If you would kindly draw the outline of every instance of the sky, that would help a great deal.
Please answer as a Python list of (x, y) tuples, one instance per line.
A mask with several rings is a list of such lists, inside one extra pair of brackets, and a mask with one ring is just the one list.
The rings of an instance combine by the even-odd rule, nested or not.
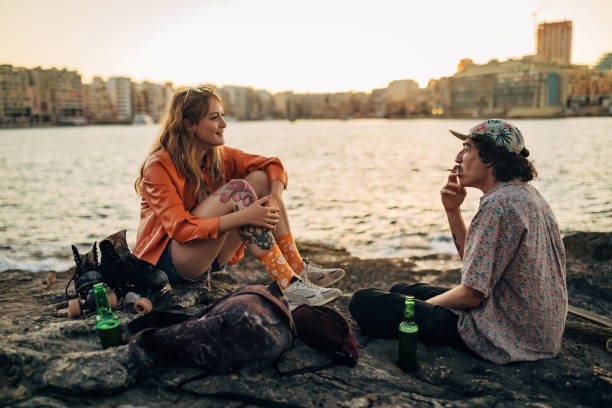
[(173, 0), (0, 0), (0, 63), (31, 68), (36, 66), (66, 68), (80, 72), (87, 83), (95, 76), (128, 76), (137, 81), (150, 80), (158, 82), (172, 81), (176, 86), (203, 83), (249, 86), (274, 92), (289, 90), (300, 92), (368, 91), (385, 87), (393, 80), (414, 79), (424, 88), (429, 79), (453, 75), (461, 58), (471, 58), (477, 63), (484, 63), (494, 58), (501, 60), (535, 53), (535, 22), (571, 19), (574, 27), (573, 62), (591, 65), (604, 53), (612, 51), (612, 0), (506, 0), (431, 0), (427, 1), (397, 0), (259, 0)]

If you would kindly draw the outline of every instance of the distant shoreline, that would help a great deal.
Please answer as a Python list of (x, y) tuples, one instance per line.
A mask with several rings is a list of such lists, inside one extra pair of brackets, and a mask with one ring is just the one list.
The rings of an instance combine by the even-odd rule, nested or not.
[[(234, 122), (257, 122), (280, 121), (294, 122), (297, 121), (319, 121), (323, 120), (338, 121), (361, 120), (389, 120), (393, 121), (398, 120), (435, 119), (435, 120), (458, 119), (477, 119), (482, 116), (462, 115), (413, 115), (406, 117), (390, 117), (386, 118), (372, 117), (328, 118), (297, 118), (293, 120), (284, 118), (264, 119), (251, 119), (237, 120)], [(99, 126), (143, 126), (141, 125), (134, 125), (130, 122), (125, 122), (111, 123), (105, 122), (102, 123), (64, 124), (22, 124), (18, 123), (12, 124), (0, 124), (0, 130), (7, 129), (21, 129), (34, 128), (38, 129), (45, 128), (65, 128), (76, 127)], [(606, 118), (611, 118), (612, 114), (558, 114), (554, 115), (512, 116), (503, 116), (504, 118), (513, 119), (559, 119), (582, 118), (593, 118), (597, 117)], [(152, 123), (158, 126), (159, 123)]]

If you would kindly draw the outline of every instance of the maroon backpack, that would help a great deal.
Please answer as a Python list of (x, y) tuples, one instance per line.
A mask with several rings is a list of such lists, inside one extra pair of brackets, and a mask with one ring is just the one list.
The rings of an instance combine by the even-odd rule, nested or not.
[(282, 292), (261, 286), (250, 286), (241, 289), (208, 305), (203, 311), (192, 316), (160, 312), (145, 316), (130, 323), (130, 331), (138, 331), (129, 341), (130, 357), (137, 367), (145, 370), (160, 363), (173, 361), (215, 372), (227, 373), (249, 366), (261, 366), (272, 363), (286, 350), (292, 346), (295, 335), (295, 330), (288, 307), (287, 301)]

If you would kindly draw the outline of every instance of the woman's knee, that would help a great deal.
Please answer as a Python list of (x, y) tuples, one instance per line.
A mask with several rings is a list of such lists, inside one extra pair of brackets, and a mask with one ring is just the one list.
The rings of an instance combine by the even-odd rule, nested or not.
[(245, 207), (249, 206), (256, 201), (258, 197), (254, 188), (246, 179), (234, 179), (224, 185), (216, 191), (213, 195), (218, 196), (221, 203), (228, 203), (228, 202), (241, 205)]
[(262, 170), (258, 170), (252, 172), (245, 176), (245, 180), (250, 184), (256, 193), (258, 197), (262, 197), (270, 194), (271, 189), (270, 184), (267, 173)]

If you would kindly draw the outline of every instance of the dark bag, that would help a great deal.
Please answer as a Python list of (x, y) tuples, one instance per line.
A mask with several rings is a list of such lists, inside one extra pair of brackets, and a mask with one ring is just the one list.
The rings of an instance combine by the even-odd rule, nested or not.
[(308, 346), (315, 349), (328, 353), (332, 359), (329, 363), (317, 366), (297, 369), (281, 373), (277, 363), (276, 368), (279, 374), (286, 376), (316, 371), (340, 365), (355, 366), (358, 361), (358, 350), (352, 334), (352, 331), (345, 317), (329, 307), (320, 306), (299, 305), (292, 313), (293, 318), (298, 338)]
[(358, 361), (358, 350), (352, 334), (352, 331), (347, 321), (343, 315), (328, 307), (324, 306), (317, 306), (301, 305), (292, 312), (292, 315), (297, 332), (298, 338), (310, 347), (330, 353), (334, 356), (334, 360), (338, 363), (351, 366), (355, 366)]
[(167, 313), (160, 313), (137, 319), (131, 323), (131, 329), (149, 327), (140, 331), (129, 340), (130, 358), (136, 366), (145, 371), (158, 363), (174, 361), (213, 372), (227, 373), (247, 367), (262, 366), (274, 362), (286, 350), (292, 346), (296, 334), (286, 298), (273, 284), (272, 287), (256, 286), (245, 287), (208, 305), (203, 311), (188, 318), (184, 315)]

